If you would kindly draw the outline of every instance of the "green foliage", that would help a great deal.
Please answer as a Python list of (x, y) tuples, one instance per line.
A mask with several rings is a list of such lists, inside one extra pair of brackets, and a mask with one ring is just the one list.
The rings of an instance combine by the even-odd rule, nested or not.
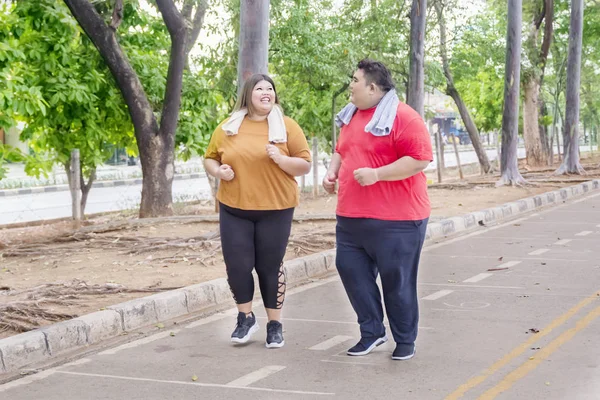
[(452, 51), (452, 58), (450, 62), (450, 67), (454, 75), (455, 85), (472, 113), (475, 122), (479, 129), (484, 132), (492, 131), (501, 127), (504, 83), (505, 41), (506, 24), (504, 20), (494, 10), (487, 10), (471, 18), (461, 36), (457, 38)]

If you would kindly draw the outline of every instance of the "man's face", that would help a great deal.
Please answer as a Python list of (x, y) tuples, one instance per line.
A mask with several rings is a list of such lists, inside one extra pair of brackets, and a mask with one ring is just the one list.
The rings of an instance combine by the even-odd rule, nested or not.
[(359, 109), (368, 109), (376, 105), (381, 98), (377, 95), (377, 87), (373, 83), (369, 84), (367, 82), (363, 70), (359, 69), (354, 73), (350, 87), (350, 101)]

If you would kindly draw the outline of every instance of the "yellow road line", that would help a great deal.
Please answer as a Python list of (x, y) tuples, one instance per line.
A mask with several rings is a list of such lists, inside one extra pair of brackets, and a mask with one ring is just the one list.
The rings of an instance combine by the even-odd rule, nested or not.
[(480, 375), (470, 379), (465, 383), (461, 385), (452, 393), (445, 398), (445, 400), (454, 400), (459, 399), (470, 390), (479, 385), (492, 375), (531, 347), (536, 342), (567, 321), (582, 309), (594, 301), (600, 296), (600, 292), (597, 292), (583, 300), (564, 314), (553, 321), (549, 325), (530, 337), (530, 339), (524, 342), (502, 358), (497, 361)]
[(506, 376), (502, 381), (479, 397), (479, 400), (490, 400), (495, 399), (498, 395), (512, 387), (516, 382), (524, 377), (530, 372), (534, 370), (540, 363), (548, 357), (561, 346), (570, 340), (580, 331), (586, 327), (598, 317), (600, 316), (600, 307), (598, 307), (577, 322), (575, 326), (562, 334), (551, 342), (535, 355), (533, 359), (526, 362)]

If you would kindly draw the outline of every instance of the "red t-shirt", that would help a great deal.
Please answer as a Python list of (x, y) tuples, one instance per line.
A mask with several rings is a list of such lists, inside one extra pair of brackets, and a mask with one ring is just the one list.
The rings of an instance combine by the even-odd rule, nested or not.
[(369, 132), (365, 132), (364, 128), (374, 115), (375, 107), (367, 110), (358, 110), (348, 124), (342, 127), (336, 150), (341, 156), (342, 162), (339, 172), (339, 182), (338, 201), (336, 213), (340, 216), (358, 218), (370, 218), (382, 220), (421, 220), (429, 217), (431, 211), (425, 174), (421, 172), (407, 179), (396, 181), (381, 181), (369, 186), (361, 186), (354, 178), (354, 170), (365, 167), (376, 168), (390, 164), (405, 156), (409, 156), (417, 160), (433, 160), (431, 141), (428, 131), (420, 115), (406, 104), (400, 102), (390, 135), (378, 137)]

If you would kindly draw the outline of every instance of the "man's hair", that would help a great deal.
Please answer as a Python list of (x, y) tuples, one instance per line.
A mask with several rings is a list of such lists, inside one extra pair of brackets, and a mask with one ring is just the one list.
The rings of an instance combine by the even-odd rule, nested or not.
[(366, 58), (358, 62), (357, 68), (363, 71), (367, 84), (375, 83), (376, 85), (380, 87), (383, 92), (387, 92), (395, 88), (395, 85), (390, 72), (387, 68), (383, 63)]
[(254, 74), (245, 81), (241, 91), (240, 90), (240, 95), (234, 107), (234, 112), (247, 107), (249, 115), (253, 115), (256, 112), (252, 103), (252, 93), (254, 88), (256, 84), (264, 80), (268, 82), (272, 85), (275, 96), (275, 104), (279, 104), (279, 100), (276, 89), (275, 84), (271, 78), (267, 75), (263, 74)]

